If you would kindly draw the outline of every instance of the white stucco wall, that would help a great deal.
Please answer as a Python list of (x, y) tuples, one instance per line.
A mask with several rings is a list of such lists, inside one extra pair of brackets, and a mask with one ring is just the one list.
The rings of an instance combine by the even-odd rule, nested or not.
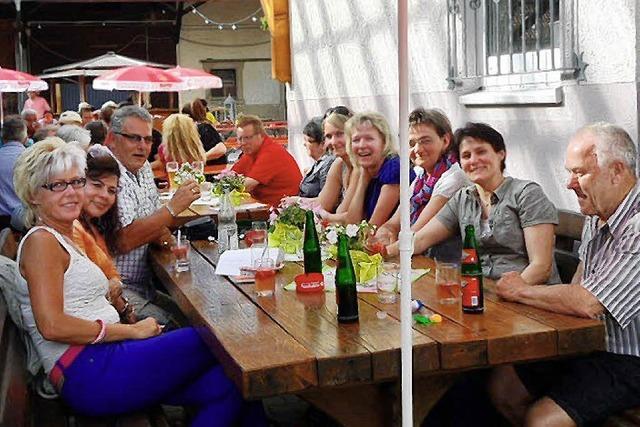
[[(421, 105), (440, 108), (449, 114), (454, 127), (463, 125), (467, 121), (483, 121), (495, 126), (505, 137), (508, 147), (507, 168), (511, 175), (539, 182), (556, 205), (561, 208), (578, 209), (573, 194), (564, 189), (564, 151), (569, 137), (582, 125), (596, 121), (609, 121), (622, 125), (636, 141), (638, 137), (638, 79), (637, 28), (640, 14), (634, 0), (575, 0), (578, 44), (587, 63), (586, 82), (563, 82), (564, 102), (558, 106), (524, 106), (466, 107), (458, 103), (459, 93), (447, 89), (447, 73), (446, 0), (421, 1), (410, 0), (410, 25), (409, 29), (411, 86), (411, 108)], [(397, 129), (397, 93), (396, 2), (389, 0), (328, 0), (319, 5), (315, 2), (290, 2), (293, 73), (293, 84), (288, 94), (288, 116), (292, 149), (303, 163), (309, 161), (302, 155), (300, 130), (311, 116), (320, 115), (330, 106), (343, 103), (357, 110), (378, 110), (389, 118), (391, 126)]]
[[(181, 31), (181, 39), (177, 47), (177, 59), (180, 66), (204, 69), (202, 61), (208, 60), (222, 64), (234, 61), (239, 62), (246, 60), (238, 77), (242, 81), (239, 96), (239, 112), (252, 113), (275, 119), (283, 119), (285, 114), (283, 85), (271, 79), (271, 50), (269, 33), (261, 30), (258, 24), (250, 21), (242, 23), (235, 32), (229, 28), (220, 31), (215, 25), (205, 25), (202, 18), (192, 13), (188, 13), (184, 16)], [(209, 1), (198, 8), (205, 16), (218, 22), (233, 22), (249, 15), (260, 8), (260, 0), (217, 0)], [(181, 94), (181, 105), (198, 97), (205, 98), (206, 90), (186, 91)], [(262, 16), (261, 11), (257, 16)]]

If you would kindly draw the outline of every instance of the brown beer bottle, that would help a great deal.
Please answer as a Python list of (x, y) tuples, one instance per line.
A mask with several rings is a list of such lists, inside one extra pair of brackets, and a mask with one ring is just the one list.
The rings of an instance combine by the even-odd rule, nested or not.
[(343, 323), (357, 322), (359, 318), (357, 294), (355, 270), (354, 270), (348, 247), (348, 237), (341, 233), (338, 237), (337, 266), (335, 278), (336, 298), (338, 309), (338, 322)]
[(483, 283), (482, 268), (479, 254), (477, 248), (478, 247), (475, 235), (475, 230), (473, 225), (467, 225), (465, 228), (465, 235), (463, 249), (463, 257), (461, 265), (462, 310), (466, 313), (482, 313), (484, 309), (483, 292)]

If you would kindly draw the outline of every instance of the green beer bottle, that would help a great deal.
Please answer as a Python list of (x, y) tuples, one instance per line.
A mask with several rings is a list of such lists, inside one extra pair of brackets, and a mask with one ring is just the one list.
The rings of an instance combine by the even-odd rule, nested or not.
[(464, 313), (482, 313), (484, 309), (483, 292), (483, 280), (482, 269), (475, 233), (474, 225), (466, 225), (465, 230), (465, 236), (463, 248), (463, 256), (461, 266), (462, 307)]
[(356, 277), (349, 251), (348, 244), (348, 237), (342, 234), (338, 236), (337, 265), (335, 278), (336, 296), (336, 300), (338, 307), (338, 321), (342, 323), (358, 322), (358, 306), (356, 284)]
[(314, 214), (312, 210), (307, 210), (306, 213), (305, 229), (304, 234), (303, 248), (304, 262), (304, 270), (305, 274), (314, 273), (322, 273), (321, 249), (318, 236), (315, 225)]

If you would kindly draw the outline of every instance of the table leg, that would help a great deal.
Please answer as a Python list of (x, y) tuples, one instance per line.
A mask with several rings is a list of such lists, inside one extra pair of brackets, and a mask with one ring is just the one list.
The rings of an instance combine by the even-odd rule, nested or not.
[[(401, 395), (399, 382), (382, 383), (330, 388), (303, 392), (299, 396), (327, 414), (342, 425), (346, 427), (367, 425), (372, 427), (401, 426)], [(456, 378), (455, 374), (414, 377), (413, 393), (414, 397), (414, 425), (419, 427), (427, 414), (453, 383)]]

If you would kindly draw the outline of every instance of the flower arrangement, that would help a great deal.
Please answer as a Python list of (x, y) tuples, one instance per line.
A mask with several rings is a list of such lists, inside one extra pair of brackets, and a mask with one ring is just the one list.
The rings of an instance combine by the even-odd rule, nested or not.
[(364, 220), (358, 224), (338, 225), (326, 225), (321, 232), (322, 238), (332, 245), (337, 245), (338, 234), (344, 234), (348, 237), (349, 247), (350, 250), (355, 250), (364, 251), (366, 241), (375, 231), (376, 227)]
[(224, 170), (214, 177), (214, 181), (212, 191), (214, 195), (219, 196), (229, 193), (233, 205), (237, 206), (241, 204), (243, 199), (250, 196), (246, 191), (245, 193), (244, 176), (231, 170)]
[(178, 186), (181, 186), (185, 182), (189, 180), (193, 180), (200, 184), (205, 181), (205, 177), (202, 172), (193, 168), (191, 164), (184, 162), (176, 173), (173, 179), (174, 183)]
[(337, 247), (338, 235), (345, 234), (348, 238), (349, 249), (358, 283), (365, 283), (376, 278), (383, 261), (381, 254), (368, 254), (365, 250), (365, 245), (367, 240), (375, 231), (376, 227), (363, 220), (359, 224), (335, 225), (319, 224), (323, 228), (320, 230), (321, 239), (330, 245), (328, 251), (331, 257), (335, 259), (337, 252)]
[(296, 203), (291, 200), (283, 200), (277, 208), (271, 208), (269, 220), (270, 224), (269, 233), (269, 246), (281, 248), (287, 254), (296, 254), (301, 251), (303, 243), (303, 232), (305, 221), (305, 214), (308, 207), (301, 203)]

